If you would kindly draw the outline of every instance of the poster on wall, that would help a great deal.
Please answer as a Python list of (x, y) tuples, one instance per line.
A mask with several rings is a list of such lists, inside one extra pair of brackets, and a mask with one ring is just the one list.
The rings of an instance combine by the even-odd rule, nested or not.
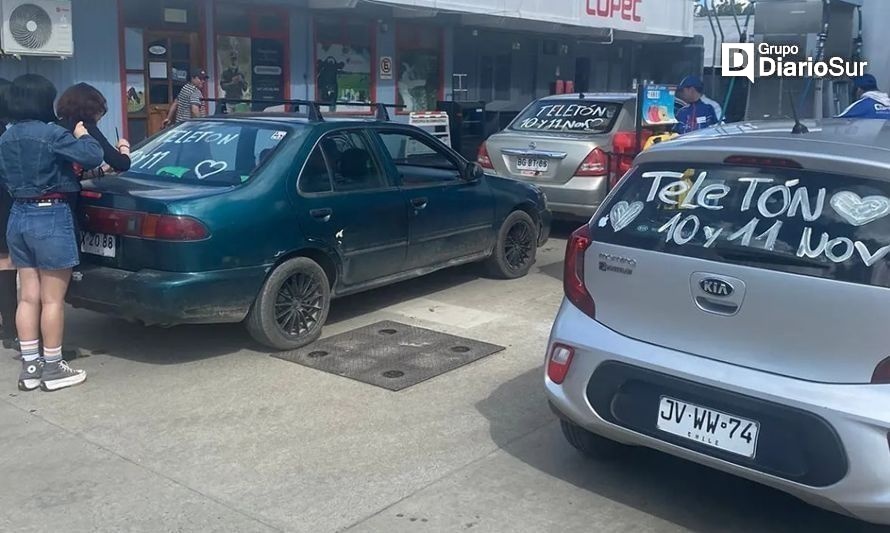
[(438, 52), (431, 50), (409, 50), (401, 53), (399, 58), (398, 103), (405, 106), (404, 112), (436, 110), (439, 91), (440, 69)]
[(145, 109), (145, 78), (143, 73), (128, 73), (126, 77), (127, 89), (127, 106), (128, 114), (137, 114), (142, 113)]
[(650, 126), (675, 124), (677, 121), (674, 114), (675, 94), (675, 89), (671, 87), (651, 85), (644, 88), (644, 96), (642, 110), (643, 123)]
[[(281, 41), (273, 39), (253, 39), (252, 44), (252, 84), (252, 93), (255, 100), (279, 101), (284, 99), (284, 47)], [(261, 111), (267, 106), (262, 104), (254, 104), (253, 111)]]
[[(351, 45), (323, 43), (317, 43), (317, 63), (316, 68), (318, 99), (323, 102), (371, 102), (371, 82), (372, 60), (370, 47)], [(340, 106), (337, 111), (366, 111), (366, 107)]]
[[(251, 39), (248, 37), (228, 36), (219, 35), (217, 39), (217, 48), (220, 96), (224, 98), (234, 100), (246, 100), (252, 98)], [(250, 110), (250, 104), (236, 104), (229, 106), (230, 111), (244, 112)]]

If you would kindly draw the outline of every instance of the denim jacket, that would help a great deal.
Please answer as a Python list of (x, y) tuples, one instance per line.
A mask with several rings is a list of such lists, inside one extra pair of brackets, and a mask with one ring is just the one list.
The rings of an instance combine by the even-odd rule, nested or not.
[(60, 126), (37, 121), (23, 121), (11, 125), (0, 138), (0, 181), (9, 191), (13, 198), (33, 198), (52, 193), (72, 193), (80, 190), (80, 184), (70, 173), (62, 170), (73, 163), (78, 163), (86, 168), (93, 168), (101, 165), (103, 158), (103, 150), (99, 143), (88, 135), (77, 139), (69, 132)]

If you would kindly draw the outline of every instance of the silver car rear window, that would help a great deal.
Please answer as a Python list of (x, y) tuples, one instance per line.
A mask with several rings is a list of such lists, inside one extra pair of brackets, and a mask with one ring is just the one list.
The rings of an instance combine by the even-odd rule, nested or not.
[(797, 169), (669, 164), (648, 164), (636, 168), (592, 223), (594, 239), (601, 242), (683, 256), (736, 264), (868, 285), (890, 287), (890, 184), (876, 180)]
[(593, 133), (608, 133), (612, 129), (622, 106), (619, 102), (601, 102), (575, 99), (555, 100), (548, 99), (537, 101), (523, 111), (511, 124), (509, 129), (516, 131)]

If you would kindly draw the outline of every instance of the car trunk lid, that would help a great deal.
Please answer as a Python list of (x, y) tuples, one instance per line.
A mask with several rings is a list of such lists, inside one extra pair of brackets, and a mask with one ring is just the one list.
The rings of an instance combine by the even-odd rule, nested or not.
[(611, 150), (611, 133), (619, 119), (624, 103), (619, 101), (567, 98), (549, 98), (535, 101), (521, 113), (504, 131), (489, 138), (486, 144), (495, 171), (500, 175), (526, 181), (559, 185), (570, 181), (594, 150), (599, 149), (604, 154)]
[(129, 270), (148, 268), (160, 269), (164, 264), (162, 251), (167, 252), (171, 247), (181, 243), (203, 239), (201, 222), (178, 213), (180, 204), (221, 194), (231, 190), (234, 186), (197, 186), (186, 184), (130, 178), (124, 176), (84, 182), (78, 208), (81, 239), (81, 262)]
[(486, 143), (495, 171), (502, 176), (529, 182), (558, 185), (564, 184), (573, 178), (581, 165), (594, 149), (599, 148), (605, 152), (610, 151), (610, 138), (608, 134), (594, 135), (571, 135), (507, 132), (503, 132), (490, 137)]
[(623, 335), (664, 347), (759, 370), (818, 382), (868, 383), (878, 363), (890, 354), (890, 334), (884, 324), (890, 311), (890, 188), (884, 182), (797, 169), (722, 165), (652, 164), (639, 167), (591, 224), (594, 242), (585, 255), (586, 285), (596, 304), (595, 319)]

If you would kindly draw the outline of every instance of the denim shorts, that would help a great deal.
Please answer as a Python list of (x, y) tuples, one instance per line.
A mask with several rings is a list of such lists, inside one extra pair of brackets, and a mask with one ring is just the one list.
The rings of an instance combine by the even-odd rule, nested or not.
[(42, 270), (62, 270), (72, 268), (79, 264), (78, 240), (75, 234), (75, 226), (71, 209), (67, 203), (40, 204), (36, 203), (15, 202), (12, 207), (7, 229), (7, 242), (10, 252), (11, 261), (16, 268), (34, 268)]

